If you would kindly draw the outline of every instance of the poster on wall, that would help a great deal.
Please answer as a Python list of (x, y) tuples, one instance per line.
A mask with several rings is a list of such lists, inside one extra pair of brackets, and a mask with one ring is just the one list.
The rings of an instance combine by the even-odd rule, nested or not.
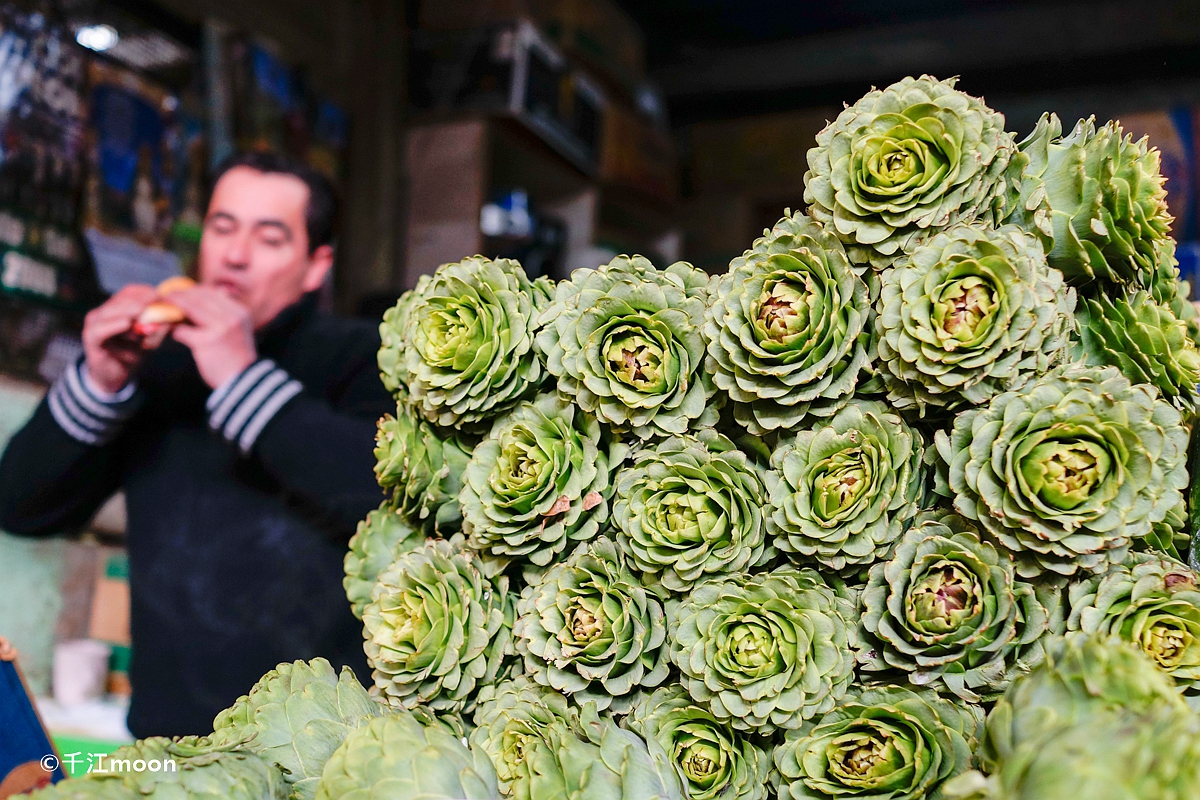
[(87, 170), (83, 203), (85, 237), (92, 254), (101, 286), (110, 293), (131, 282), (155, 284), (188, 268), (203, 217), (205, 154), (202, 123), (179, 109), (179, 100), (165, 89), (126, 69), (95, 61), (89, 66), (90, 100), (90, 123), (85, 139)]
[(79, 300), (89, 281), (77, 236), (77, 203), (81, 181), (80, 155), (84, 118), (82, 89), (84, 59), (68, 32), (39, 13), (23, 12), (5, 4), (0, 10), (0, 285), (11, 294), (32, 296), (69, 305)]
[(213, 131), (229, 132), (230, 140), (241, 151), (265, 151), (282, 153), (319, 169), (336, 182), (343, 178), (350, 127), (350, 118), (343, 108), (314, 92), (303, 71), (288, 63), (271, 44), (251, 37), (229, 34), (214, 27), (206, 31), (206, 85), (217, 88), (219, 103), (210, 98), (210, 110), (217, 106), (219, 113), (209, 118)]

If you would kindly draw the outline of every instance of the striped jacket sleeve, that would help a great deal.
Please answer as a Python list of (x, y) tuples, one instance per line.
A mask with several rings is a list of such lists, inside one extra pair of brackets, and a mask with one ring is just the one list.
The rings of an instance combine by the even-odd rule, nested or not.
[(248, 455), (262, 430), (286, 403), (302, 391), (302, 385), (271, 359), (260, 359), (213, 391), (207, 402), (209, 427), (239, 449), (242, 454)]
[(108, 393), (95, 386), (88, 375), (85, 361), (81, 358), (67, 369), (50, 390), (47, 396), (47, 402), (51, 415), (60, 427), (72, 438), (86, 445), (103, 446), (112, 440), (139, 408), (143, 398), (133, 381), (117, 393)]

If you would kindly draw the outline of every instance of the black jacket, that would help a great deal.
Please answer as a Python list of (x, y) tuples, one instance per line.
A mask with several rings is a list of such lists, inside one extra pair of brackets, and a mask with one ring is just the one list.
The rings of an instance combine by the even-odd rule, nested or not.
[(373, 325), (318, 314), (311, 296), (280, 313), (257, 337), (261, 361), (244, 372), (220, 398), (210, 395), (187, 349), (170, 341), (151, 355), (137, 378), (138, 391), (130, 399), (99, 401), (81, 386), (79, 365), (53, 387), (28, 424), (11, 441), (0, 463), (0, 527), (14, 534), (37, 536), (80, 528), (116, 489), (123, 487), (127, 497), (132, 639), (130, 730), (135, 736), (201, 734), (211, 731), (213, 718), (279, 662), (323, 656), (367, 678), (360, 625), (352, 616), (342, 588), (342, 558), (357, 521), (383, 500), (373, 474), (375, 420), (395, 407), (377, 374), (379, 337)]

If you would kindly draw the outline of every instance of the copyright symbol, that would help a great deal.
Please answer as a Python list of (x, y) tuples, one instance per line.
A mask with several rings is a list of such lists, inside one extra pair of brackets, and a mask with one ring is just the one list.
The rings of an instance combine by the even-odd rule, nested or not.
[(53, 754), (43, 756), (40, 760), (40, 765), (43, 770), (48, 773), (54, 772), (59, 767), (59, 759)]

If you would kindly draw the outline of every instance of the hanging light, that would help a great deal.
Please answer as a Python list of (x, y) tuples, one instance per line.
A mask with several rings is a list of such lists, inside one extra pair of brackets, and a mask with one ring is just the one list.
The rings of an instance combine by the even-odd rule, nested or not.
[(95, 24), (82, 27), (76, 32), (76, 42), (82, 46), (97, 52), (104, 52), (115, 46), (119, 40), (118, 32), (113, 27), (103, 24)]

